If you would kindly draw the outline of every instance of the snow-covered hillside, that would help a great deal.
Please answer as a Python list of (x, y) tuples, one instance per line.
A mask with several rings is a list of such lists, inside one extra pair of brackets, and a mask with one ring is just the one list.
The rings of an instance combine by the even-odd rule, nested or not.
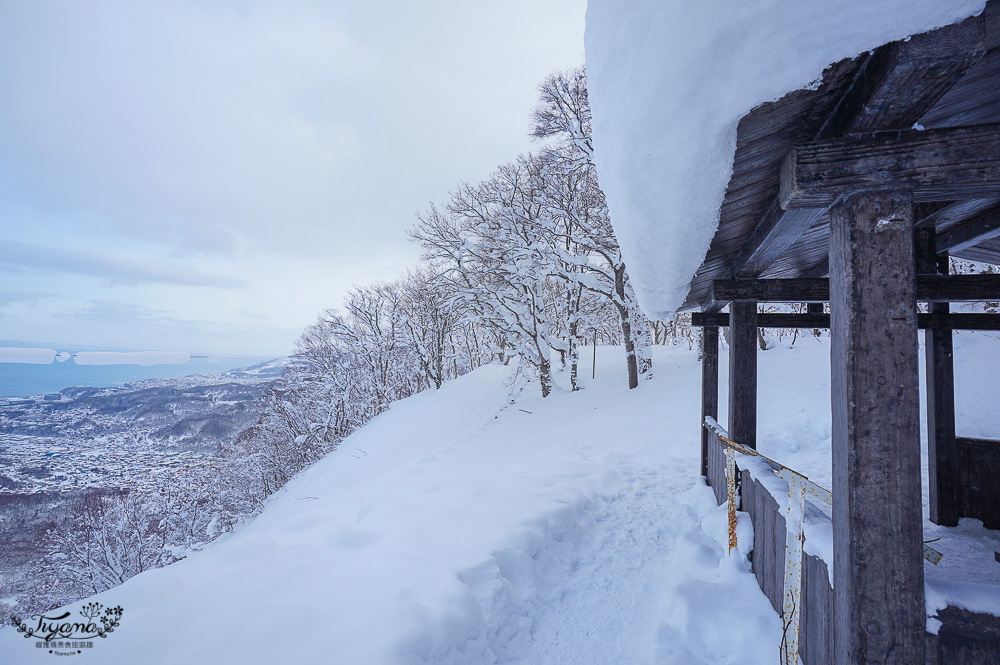
[[(608, 663), (777, 663), (781, 627), (742, 556), (725, 555), (725, 513), (698, 475), (699, 364), (694, 350), (657, 348), (655, 379), (633, 391), (626, 390), (621, 349), (600, 349), (596, 380), (579, 393), (557, 392), (543, 401), (533, 385), (511, 397), (509, 370), (494, 365), (395, 404), (280, 492), (263, 514), (233, 534), (172, 566), (144, 573), (94, 599), (125, 610), (119, 628), (72, 660), (83, 663), (349, 663), (353, 664)], [(801, 337), (794, 347), (761, 352), (761, 448), (822, 480), (829, 470), (828, 344)], [(969, 334), (957, 352), (959, 372), (980, 372), (980, 380), (958, 382), (996, 396), (996, 353)], [(1000, 435), (1000, 419), (968, 395), (958, 394), (959, 428), (978, 435)], [(0, 634), (0, 663), (51, 663), (53, 656), (8, 628)]]

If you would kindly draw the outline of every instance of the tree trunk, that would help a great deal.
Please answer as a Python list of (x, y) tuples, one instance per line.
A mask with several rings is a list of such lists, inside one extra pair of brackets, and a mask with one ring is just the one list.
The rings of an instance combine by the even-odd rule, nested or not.
[(628, 389), (634, 389), (638, 387), (638, 378), (639, 374), (632, 331), (632, 327), (629, 308), (623, 304), (626, 300), (624, 284), (624, 264), (615, 269), (615, 286), (616, 292), (619, 297), (619, 302), (615, 303), (619, 312), (626, 354), (626, 359), (628, 374)]
[(631, 316), (633, 323), (632, 329), (635, 339), (635, 351), (639, 376), (647, 380), (652, 378), (652, 343), (650, 322), (636, 305)]
[[(575, 307), (572, 307), (571, 320), (569, 326), (569, 346), (571, 391), (579, 391), (578, 378), (579, 352), (579, 346), (577, 343), (577, 339), (579, 324), (579, 318), (578, 316), (580, 301), (582, 297), (582, 287), (578, 287)], [(570, 302), (571, 307), (574, 303)]]
[(539, 370), (539, 374), (542, 394), (543, 398), (548, 397), (550, 394), (552, 389), (551, 366), (550, 361), (544, 357), (540, 359)]

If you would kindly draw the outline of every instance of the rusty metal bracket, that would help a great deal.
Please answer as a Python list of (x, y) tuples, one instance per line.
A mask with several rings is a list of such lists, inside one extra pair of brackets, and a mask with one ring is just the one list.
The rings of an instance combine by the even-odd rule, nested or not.
[(728, 516), (728, 548), (730, 553), (738, 547), (736, 530), (737, 520), (737, 481), (737, 470), (735, 457), (736, 453), (729, 449), (725, 449), (726, 461), (727, 498)]

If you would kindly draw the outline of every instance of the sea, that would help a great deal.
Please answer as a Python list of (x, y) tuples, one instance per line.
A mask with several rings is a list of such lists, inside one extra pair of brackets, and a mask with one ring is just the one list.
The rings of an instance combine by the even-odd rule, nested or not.
[(103, 387), (115, 387), (138, 380), (154, 378), (174, 378), (197, 374), (213, 374), (246, 367), (272, 359), (267, 357), (239, 356), (224, 356), (208, 358), (193, 358), (185, 364), (170, 364), (146, 366), (134, 365), (77, 365), (72, 358), (65, 361), (45, 364), (0, 363), (0, 397), (19, 397), (56, 393), (65, 388), (76, 386)]

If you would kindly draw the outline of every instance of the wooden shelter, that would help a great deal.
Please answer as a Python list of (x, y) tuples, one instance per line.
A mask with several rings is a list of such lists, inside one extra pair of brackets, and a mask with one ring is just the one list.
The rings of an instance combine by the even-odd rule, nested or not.
[[(938, 614), (943, 624), (937, 634), (927, 633), (924, 594), (918, 328), (926, 330), (927, 406), (931, 521), (954, 526), (960, 517), (980, 518), (988, 528), (1000, 529), (1000, 442), (956, 437), (951, 332), (956, 329), (1000, 330), (1000, 315), (950, 312), (949, 302), (1000, 299), (1000, 275), (948, 275), (948, 255), (1000, 265), (1000, 0), (991, 0), (981, 15), (829, 65), (818, 88), (793, 92), (749, 112), (739, 123), (734, 167), (711, 248), (691, 282), (684, 309), (697, 309), (692, 322), (703, 327), (703, 417), (718, 417), (718, 327), (729, 326), (729, 438), (755, 448), (757, 327), (830, 327), (832, 355), (834, 586), (827, 584), (826, 564), (812, 556), (804, 558), (801, 656), (805, 663), (1000, 663), (1000, 618), (952, 608)], [(780, 583), (774, 582), (786, 536), (759, 484), (743, 473), (743, 506), (755, 519), (754, 570), (779, 613)], [(724, 501), (725, 461), (716, 435), (706, 428), (702, 444), (703, 471)], [(758, 302), (809, 303), (803, 314), (758, 314)], [(918, 313), (918, 302), (928, 303), (928, 313)]]

